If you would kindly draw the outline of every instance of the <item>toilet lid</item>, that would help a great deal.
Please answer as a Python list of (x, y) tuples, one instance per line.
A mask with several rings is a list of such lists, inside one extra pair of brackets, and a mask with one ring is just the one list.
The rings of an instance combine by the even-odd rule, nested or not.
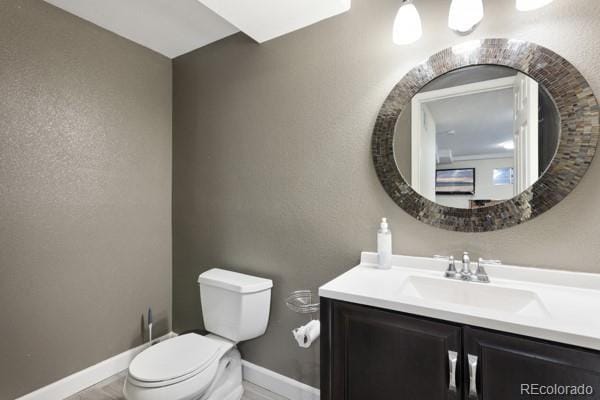
[(198, 334), (190, 333), (167, 340), (148, 348), (135, 357), (129, 367), (129, 374), (134, 378), (140, 381), (153, 382), (172, 380), (193, 373), (198, 373), (210, 365), (221, 352), (224, 343)]

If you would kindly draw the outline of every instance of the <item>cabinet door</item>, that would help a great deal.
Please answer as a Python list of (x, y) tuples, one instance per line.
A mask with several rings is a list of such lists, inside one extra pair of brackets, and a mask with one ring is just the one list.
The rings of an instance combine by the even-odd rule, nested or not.
[[(512, 335), (466, 327), (463, 329), (465, 354), (464, 358), (465, 378), (464, 385), (467, 399), (492, 400), (521, 400), (525, 398), (588, 399), (600, 399), (600, 353)], [(474, 388), (470, 389), (472, 380), (469, 375), (472, 370), (476, 375)], [(591, 389), (591, 394), (586, 392)]]
[[(341, 302), (324, 300), (322, 304), (322, 315), (324, 330), (322, 345), (322, 400), (457, 400), (461, 398), (460, 387), (461, 331), (459, 327), (378, 309)], [(448, 351), (455, 352), (457, 357), (455, 377), (451, 380), (451, 364)]]

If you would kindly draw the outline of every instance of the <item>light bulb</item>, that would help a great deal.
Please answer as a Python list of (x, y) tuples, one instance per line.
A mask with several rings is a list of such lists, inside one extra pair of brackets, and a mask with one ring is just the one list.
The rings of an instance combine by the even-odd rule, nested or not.
[(522, 11), (528, 11), (537, 9), (547, 5), (549, 4), (554, 0), (516, 0), (516, 6), (517, 10)]
[(415, 6), (410, 2), (405, 2), (399, 9), (394, 21), (393, 30), (393, 42), (398, 45), (403, 45), (412, 43), (418, 40), (422, 35), (422, 26), (420, 16)]
[(471, 32), (483, 18), (484, 13), (482, 0), (452, 0), (449, 13), (448, 22), (449, 28), (457, 32), (464, 34)]

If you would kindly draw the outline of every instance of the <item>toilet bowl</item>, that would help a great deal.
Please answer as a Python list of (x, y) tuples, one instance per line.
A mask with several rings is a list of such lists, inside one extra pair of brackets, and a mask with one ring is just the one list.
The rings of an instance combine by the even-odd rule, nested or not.
[(220, 269), (212, 269), (200, 275), (198, 280), (205, 327), (211, 334), (204, 336), (194, 333), (185, 334), (149, 347), (134, 358), (129, 367), (123, 390), (124, 397), (129, 400), (240, 400), (243, 394), (242, 379), (241, 356), (235, 345), (240, 341), (250, 339), (264, 334), (268, 321), (270, 304), (271, 280), (246, 275)]

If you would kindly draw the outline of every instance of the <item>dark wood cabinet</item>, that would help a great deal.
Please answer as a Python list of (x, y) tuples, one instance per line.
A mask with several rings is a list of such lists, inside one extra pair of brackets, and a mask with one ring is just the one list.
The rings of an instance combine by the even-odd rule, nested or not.
[[(457, 356), (461, 353), (461, 329), (457, 326), (405, 316), (399, 317), (397, 313), (341, 302), (333, 302), (322, 299), (321, 307), (329, 316), (328, 323), (322, 338), (331, 343), (321, 348), (328, 360), (324, 365), (325, 379), (329, 384), (322, 385), (321, 395), (323, 399), (338, 400), (383, 400), (398, 399), (457, 400), (461, 398), (460, 387), (460, 361)], [(456, 367), (451, 383), (452, 365), (449, 354), (453, 357)]]
[[(467, 399), (494, 400), (519, 400), (530, 397), (565, 399), (600, 399), (600, 355), (596, 352), (518, 336), (468, 327), (463, 327), (463, 334), (465, 367), (468, 372), (468, 356), (470, 355), (473, 362), (477, 359), (476, 378), (476, 391), (469, 391)], [(466, 373), (464, 383), (465, 388), (469, 388), (469, 373)]]
[[(600, 352), (507, 334), (334, 300), (321, 298), (321, 399), (328, 400), (519, 400), (530, 398), (551, 399), (600, 399)], [(558, 396), (541, 392), (563, 390)], [(573, 394), (574, 386), (578, 392)], [(452, 360), (456, 360), (455, 369)]]

